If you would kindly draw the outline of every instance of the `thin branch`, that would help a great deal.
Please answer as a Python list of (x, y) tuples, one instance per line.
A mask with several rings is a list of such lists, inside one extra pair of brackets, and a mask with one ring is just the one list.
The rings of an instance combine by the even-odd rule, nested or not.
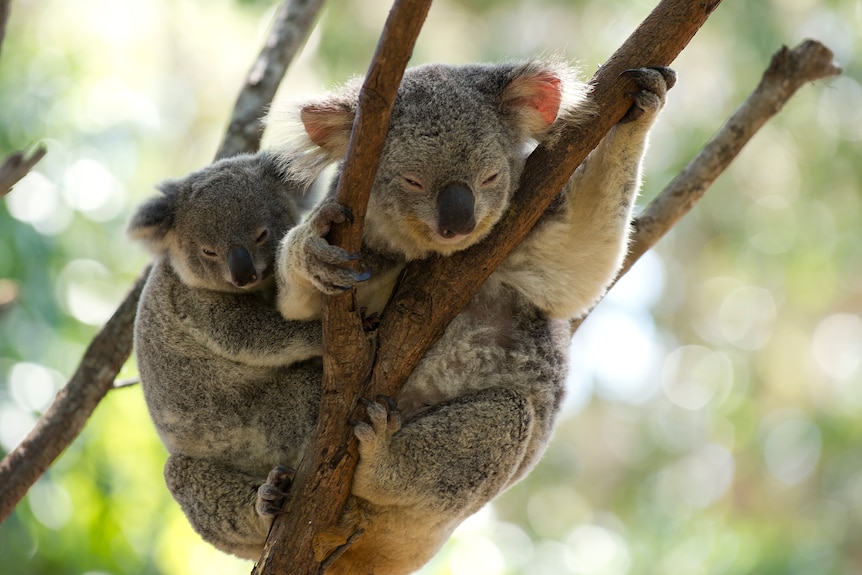
[(24, 440), (0, 462), (0, 520), (5, 519), (31, 486), (48, 468), (60, 453), (77, 437), (97, 404), (113, 386), (114, 379), (132, 350), (132, 329), (138, 299), (149, 269), (138, 278), (130, 293), (90, 344), (81, 363), (70, 380), (59, 392), (51, 405)]
[[(355, 302), (355, 291), (326, 298), (323, 305), (324, 363), (320, 413), (315, 431), (309, 445), (318, 447), (307, 449), (298, 469), (283, 514), (275, 520), (255, 574), (309, 574), (322, 572), (333, 558), (314, 556), (314, 536), (324, 529), (335, 527), (349, 495), (356, 458), (355, 440), (348, 423), (370, 373), (376, 341), (365, 334)], [(396, 0), (390, 12), (361, 91), (347, 154), (336, 193), (338, 201), (353, 211), (353, 223), (335, 227), (329, 237), (331, 242), (353, 252), (359, 252), (366, 206), (387, 132), (396, 93), (414, 45), (431, 4), (431, 0)], [(347, 544), (360, 535), (353, 534)]]
[[(676, 224), (690, 210), (760, 128), (783, 108), (786, 102), (805, 84), (840, 74), (842, 70), (833, 63), (833, 53), (818, 41), (808, 40), (791, 50), (785, 46), (774, 55), (758, 86), (715, 136), (666, 188), (647, 206), (634, 222), (634, 233), (629, 253), (614, 283), (633, 266), (635, 262)], [(572, 333), (578, 328), (586, 316), (572, 322)]]
[(720, 1), (663, 0), (592, 78), (593, 98), (599, 113), (589, 122), (568, 127), (552, 144), (538, 146), (528, 159), (519, 188), (506, 215), (486, 240), (468, 250), (446, 258), (435, 258), (410, 264), (378, 328), (380, 344), (368, 395), (395, 395), (412, 370), (449, 323), (465, 305), (485, 280), (533, 227), (553, 198), (588, 154), (625, 113), (631, 103), (625, 94), (633, 89), (629, 79), (619, 77), (622, 70), (648, 65), (669, 65), (704, 23)]
[(0, 197), (4, 197), (18, 181), (19, 181), (46, 155), (47, 149), (41, 144), (28, 154), (21, 152), (14, 152), (6, 157), (0, 167)]
[(223, 141), (216, 155), (217, 160), (244, 152), (254, 152), (258, 150), (263, 131), (263, 124), (261, 120), (291, 62), (305, 42), (323, 4), (323, 0), (287, 0), (281, 4), (276, 15), (269, 35), (264, 46), (249, 73), (245, 84), (238, 97)]
[[(53, 461), (79, 434), (84, 424), (107, 391), (113, 388), (116, 375), (130, 354), (135, 311), (149, 268), (146, 268), (114, 315), (100, 331), (86, 351), (75, 374), (57, 395), (50, 407), (24, 441), (0, 461), (0, 524), (4, 521), (32, 485), (47, 469)], [(269, 79), (265, 82), (248, 82), (237, 99), (256, 102), (260, 111), (268, 105), (285, 70), (285, 64), (290, 58), (276, 55), (280, 49), (291, 56), (297, 50), (285, 40), (274, 43), (277, 49), (264, 50), (257, 63), (266, 70), (272, 65), (274, 72), (266, 71), (261, 75)], [(259, 140), (229, 137), (231, 153), (254, 152), (258, 149)], [(313, 21), (313, 17), (294, 20), (287, 16), (296, 35), (304, 38)], [(288, 0), (280, 12), (280, 17), (295, 4), (304, 10), (311, 10), (302, 0)], [(228, 145), (223, 145), (219, 157), (230, 154), (225, 151)], [(247, 91), (255, 92), (255, 97), (245, 97)], [(236, 109), (246, 108), (237, 104)]]
[(5, 32), (7, 24), (9, 18), (10, 10), (11, 0), (0, 0), (0, 47), (2, 47), (3, 41), (5, 38)]

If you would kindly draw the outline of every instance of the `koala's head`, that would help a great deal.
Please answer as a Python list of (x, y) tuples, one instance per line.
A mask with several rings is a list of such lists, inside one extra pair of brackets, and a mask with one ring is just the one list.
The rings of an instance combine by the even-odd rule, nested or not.
[[(542, 61), (514, 64), (452, 66), (436, 64), (407, 69), (399, 88), (368, 208), (365, 237), (370, 246), (404, 255), (409, 260), (435, 253), (447, 255), (470, 246), (482, 239), (504, 214), (517, 183), (529, 145), (547, 134), (552, 124), (585, 97), (583, 85), (572, 81), (573, 70), (556, 62)], [(341, 90), (301, 106), (299, 115), (306, 134), (306, 144), (286, 144), (283, 154), (288, 169), (302, 176), (314, 175), (321, 165), (344, 158), (355, 114), (360, 84), (356, 81)], [(281, 121), (271, 115), (270, 124)]]
[(182, 178), (163, 182), (159, 186), (162, 195), (144, 202), (132, 217), (128, 229), (130, 237), (143, 241), (154, 253), (165, 256), (182, 281), (192, 287), (227, 292), (244, 292), (264, 287), (272, 276), (279, 242), (286, 232), (298, 222), (297, 201), (302, 199), (301, 188), (287, 183), (273, 156), (266, 152), (253, 155), (243, 155), (222, 160)]

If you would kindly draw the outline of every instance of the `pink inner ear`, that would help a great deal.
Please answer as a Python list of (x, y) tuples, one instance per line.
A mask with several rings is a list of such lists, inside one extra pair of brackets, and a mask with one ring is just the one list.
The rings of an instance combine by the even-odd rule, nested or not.
[(341, 136), (346, 122), (348, 133), (352, 124), (352, 120), (348, 112), (336, 106), (318, 105), (307, 105), (300, 111), (300, 118), (309, 137), (315, 144), (325, 149), (331, 148)]
[(513, 107), (528, 107), (536, 110), (544, 122), (549, 125), (555, 121), (562, 101), (561, 79), (551, 72), (546, 71), (529, 76), (515, 79), (505, 90), (511, 94), (511, 99), (507, 98), (508, 104)]

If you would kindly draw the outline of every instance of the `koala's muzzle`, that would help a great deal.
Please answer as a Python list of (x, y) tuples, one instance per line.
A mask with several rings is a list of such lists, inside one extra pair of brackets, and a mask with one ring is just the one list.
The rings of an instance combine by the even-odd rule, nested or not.
[(242, 246), (233, 246), (228, 253), (227, 261), (232, 281), (237, 287), (244, 287), (257, 281), (259, 277), (250, 254), (246, 248)]
[(438, 228), (438, 233), (445, 238), (450, 238), (461, 235), (467, 235), (474, 230), (476, 225), (474, 203), (474, 195), (467, 184), (460, 182), (454, 182), (444, 187), (437, 196)]

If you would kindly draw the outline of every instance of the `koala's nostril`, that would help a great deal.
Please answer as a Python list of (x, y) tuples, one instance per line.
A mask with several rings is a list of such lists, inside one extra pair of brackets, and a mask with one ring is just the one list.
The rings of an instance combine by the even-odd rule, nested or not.
[(242, 246), (233, 246), (228, 254), (227, 261), (232, 281), (237, 287), (244, 287), (257, 281), (258, 275), (250, 254), (246, 248)]
[(440, 192), (437, 199), (438, 225), (438, 233), (445, 238), (451, 238), (458, 235), (466, 235), (472, 232), (475, 228), (474, 194), (466, 183), (454, 182), (444, 187)]

